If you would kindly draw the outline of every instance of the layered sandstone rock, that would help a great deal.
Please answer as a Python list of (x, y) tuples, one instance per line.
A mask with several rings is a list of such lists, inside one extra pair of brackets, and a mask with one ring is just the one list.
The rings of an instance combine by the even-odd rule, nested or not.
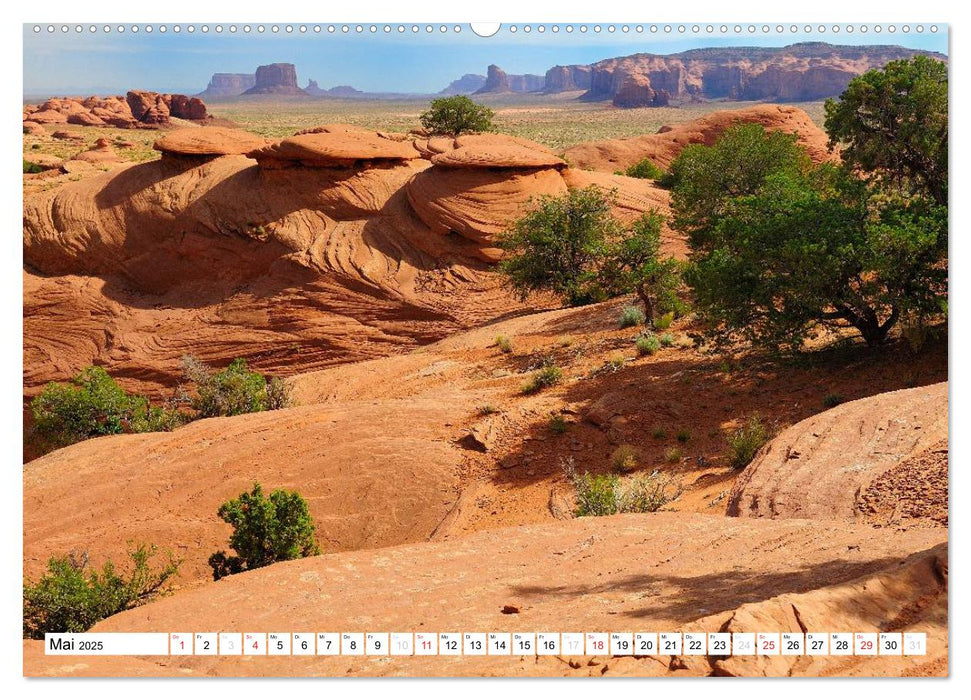
[[(697, 49), (669, 55), (639, 54), (609, 59), (583, 67), (589, 70), (588, 89), (583, 98), (589, 100), (614, 100), (618, 106), (630, 106), (616, 101), (617, 94), (632, 89), (627, 84), (640, 85), (658, 92), (666, 91), (671, 99), (683, 100), (695, 98), (749, 100), (774, 100), (797, 101), (816, 100), (839, 95), (853, 77), (874, 68), (880, 68), (890, 61), (923, 54), (946, 61), (947, 56), (896, 46), (838, 46), (816, 41), (784, 47), (745, 47)], [(547, 71), (545, 92), (558, 92), (576, 89), (581, 83), (567, 78), (562, 66)]]
[[(626, 656), (563, 654), (556, 656), (347, 656), (261, 657), (171, 657), (157, 660), (44, 657), (41, 641), (25, 643), (25, 675), (94, 675), (117, 670), (117, 662), (136, 675), (189, 675), (456, 676), (466, 675), (567, 676), (767, 675), (771, 676), (948, 675), (946, 535), (941, 529), (877, 530), (864, 526), (796, 521), (753, 521), (683, 513), (658, 513), (575, 519), (525, 527), (489, 530), (442, 542), (425, 542), (370, 551), (344, 552), (288, 562), (185, 591), (107, 619), (94, 627), (94, 632), (124, 632), (186, 629), (289, 630), (297, 618), (310, 630), (345, 630), (350, 626), (391, 631), (475, 629), (512, 632), (562, 629), (567, 619), (571, 629), (586, 631), (802, 631), (807, 624), (814, 631), (921, 631), (929, 635), (927, 656), (742, 656), (722, 660), (715, 656)], [(210, 498), (202, 489), (195, 498)]]
[(435, 138), (416, 145), (430, 157), (433, 167), (421, 173), (408, 183), (407, 191), (409, 202), (418, 215), (435, 233), (446, 235), (453, 232), (478, 244), (478, 254), (485, 260), (496, 261), (502, 253), (493, 245), (495, 237), (506, 229), (507, 225), (524, 211), (529, 200), (538, 196), (564, 194), (567, 188), (560, 171), (567, 165), (546, 148), (527, 140), (495, 134), (461, 136), (455, 139)]
[(649, 158), (661, 168), (667, 168), (688, 144), (712, 145), (729, 126), (741, 123), (761, 124), (767, 131), (780, 131), (797, 134), (799, 144), (805, 148), (813, 161), (817, 163), (836, 159), (837, 155), (828, 150), (826, 135), (802, 109), (786, 105), (759, 105), (743, 109), (716, 111), (692, 121), (663, 127), (655, 134), (580, 144), (564, 151), (564, 156), (574, 167), (608, 171), (623, 170), (645, 158)]
[(133, 89), (124, 97), (119, 96), (78, 98), (53, 98), (40, 105), (27, 105), (24, 110), (24, 120), (35, 123), (52, 124), (68, 123), (83, 126), (111, 126), (119, 128), (156, 128), (168, 126), (173, 118), (204, 122), (211, 120), (204, 102), (198, 98), (177, 94), (167, 94)]
[(486, 76), (475, 74), (465, 74), (460, 78), (451, 82), (447, 87), (440, 91), (439, 95), (458, 95), (462, 94), (467, 95), (472, 94), (481, 89), (486, 83)]
[(205, 157), (244, 154), (267, 145), (267, 140), (244, 130), (219, 127), (203, 127), (176, 130), (155, 141), (153, 148), (164, 155), (179, 156), (196, 156)]
[(568, 66), (555, 66), (547, 71), (544, 82), (544, 92), (551, 93), (566, 92), (589, 89), (591, 81), (591, 67), (586, 65), (570, 65)]
[[(766, 445), (736, 481), (728, 501), (728, 514), (742, 517), (805, 518), (855, 521), (872, 512), (872, 502), (879, 503), (881, 493), (900, 501), (900, 493), (892, 484), (898, 479), (908, 479), (912, 488), (919, 481), (921, 472), (939, 476), (938, 461), (920, 459), (932, 451), (946, 460), (948, 421), (947, 383), (886, 393), (840, 405), (790, 427)], [(919, 490), (911, 488), (914, 499), (907, 508), (908, 517), (923, 517), (923, 513), (935, 514), (946, 509), (946, 491), (928, 491), (929, 500), (921, 506)], [(875, 492), (877, 497), (860, 502), (868, 487), (884, 477), (887, 483)]]
[(347, 125), (337, 125), (324, 126), (302, 132), (278, 142), (251, 151), (248, 155), (258, 161), (263, 168), (309, 167), (345, 167), (383, 161), (396, 163), (419, 158), (419, 154), (410, 141)]

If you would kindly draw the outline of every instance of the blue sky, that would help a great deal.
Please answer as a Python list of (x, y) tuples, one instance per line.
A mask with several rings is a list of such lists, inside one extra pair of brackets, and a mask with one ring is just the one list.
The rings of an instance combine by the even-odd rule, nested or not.
[(257, 65), (275, 62), (295, 63), (301, 86), (311, 77), (324, 88), (346, 83), (364, 91), (429, 93), (438, 91), (465, 73), (485, 73), (487, 65), (494, 62), (510, 73), (542, 73), (555, 64), (585, 63), (638, 52), (669, 53), (708, 46), (780, 46), (808, 40), (844, 44), (895, 44), (947, 53), (947, 28), (941, 24), (937, 33), (900, 32), (834, 33), (775, 32), (763, 34), (760, 26), (750, 35), (745, 24), (737, 35), (732, 25), (723, 37), (717, 24), (713, 35), (691, 33), (691, 25), (684, 34), (663, 32), (663, 25), (652, 35), (646, 25), (643, 33), (606, 32), (594, 33), (592, 27), (585, 33), (550, 32), (511, 33), (506, 25), (496, 36), (481, 39), (464, 26), (461, 34), (433, 32), (383, 34), (380, 25), (377, 34), (343, 33), (312, 33), (272, 33), (268, 27), (264, 34), (236, 32), (202, 33), (199, 24), (195, 33), (151, 32), (88, 32), (62, 31), (34, 33), (32, 25), (24, 25), (24, 94), (29, 96), (71, 94), (117, 93), (133, 88), (192, 93), (203, 90), (213, 72), (253, 73)]

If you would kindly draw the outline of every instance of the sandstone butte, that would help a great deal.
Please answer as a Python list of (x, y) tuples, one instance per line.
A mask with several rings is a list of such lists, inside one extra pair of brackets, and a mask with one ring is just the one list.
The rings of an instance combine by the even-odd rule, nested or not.
[[(523, 398), (522, 368), (492, 348), (496, 334), (512, 336), (526, 358), (569, 335), (599, 347), (618, 340), (616, 303), (530, 314), (499, 285), (486, 261), (495, 236), (532, 196), (595, 183), (618, 188), (617, 215), (628, 217), (666, 205), (667, 193), (646, 181), (568, 167), (542, 146), (502, 136), (417, 140), (331, 124), (241, 153), (249, 138), (237, 133), (166, 134), (159, 161), (124, 166), (26, 196), (24, 208), (24, 386), (28, 397), (48, 380), (63, 380), (96, 361), (130, 388), (157, 396), (177, 382), (179, 357), (188, 351), (216, 364), (243, 355), (264, 372), (290, 375), (296, 408), (197, 422), (172, 432), (91, 439), (31, 461), (24, 468), (24, 572), (36, 577), (49, 557), (82, 546), (120, 561), (129, 540), (153, 542), (185, 559), (175, 595), (105, 620), (96, 630), (292, 628), (295, 616), (315, 628), (560, 629), (566, 616), (579, 627), (740, 631), (839, 628), (927, 631), (928, 657), (549, 659), (264, 659), (111, 660), (110, 672), (138, 675), (280, 674), (767, 675), (942, 675), (947, 673), (947, 563), (946, 490), (925, 488), (919, 500), (901, 498), (910, 486), (941, 478), (946, 402), (944, 384), (890, 395), (903, 366), (880, 365), (854, 389), (867, 398), (812, 417), (807, 405), (819, 378), (793, 369), (783, 392), (769, 380), (757, 403), (795, 418), (742, 476), (733, 498), (755, 517), (725, 517), (725, 495), (737, 475), (690, 467), (680, 512), (573, 520), (560, 465), (553, 460), (546, 425), (554, 409), (575, 417), (570, 454), (593, 456), (646, 431), (658, 416), (699, 427), (696, 448), (718, 453), (717, 435), (740, 410), (718, 381), (701, 378), (688, 394), (663, 356), (618, 375), (592, 374), (594, 360), (558, 347), (586, 368), (554, 391)], [(253, 482), (299, 490), (308, 499), (326, 555), (210, 582), (205, 559), (225, 544), (230, 530), (214, 513), (219, 504)], [(39, 642), (24, 642), (26, 675), (100, 675), (110, 669), (106, 660), (44, 658)], [(791, 446), (800, 453), (794, 477), (812, 487), (793, 493), (777, 477), (780, 452)], [(859, 476), (828, 480), (844, 425), (862, 427), (842, 440), (840, 452), (853, 455)], [(789, 119), (805, 142), (822, 137), (796, 110)], [(658, 152), (654, 142), (629, 152), (637, 159)], [(940, 383), (942, 370), (921, 374), (923, 383)], [(712, 118), (684, 129), (709, 134)], [(498, 415), (482, 416), (481, 405), (502, 406)], [(668, 250), (684, 244), (666, 231)], [(753, 507), (776, 499), (778, 512)]]

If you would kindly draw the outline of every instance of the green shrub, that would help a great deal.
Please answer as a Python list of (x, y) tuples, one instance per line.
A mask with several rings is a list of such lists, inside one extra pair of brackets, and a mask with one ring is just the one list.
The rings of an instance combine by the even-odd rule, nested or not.
[(620, 328), (626, 328), (642, 325), (646, 322), (646, 317), (644, 311), (637, 307), (631, 306), (625, 306), (622, 310), (619, 321)]
[(260, 373), (249, 371), (245, 360), (241, 358), (234, 359), (225, 370), (215, 371), (194, 357), (185, 355), (182, 362), (184, 377), (195, 385), (195, 396), (190, 399), (191, 407), (197, 411), (199, 418), (222, 416), (232, 416), (287, 407), (292, 404), (289, 385), (278, 379), (267, 382), (265, 377)]
[(666, 451), (664, 457), (666, 462), (670, 464), (675, 464), (680, 463), (683, 457), (683, 453), (681, 449), (677, 447), (672, 447)]
[(252, 491), (222, 504), (217, 515), (234, 528), (228, 544), (237, 554), (229, 557), (224, 551), (215, 552), (208, 560), (216, 580), (228, 575), (258, 568), (280, 561), (291, 560), (319, 554), (314, 522), (310, 515), (308, 505), (299, 493), (278, 489), (265, 496), (259, 483), (254, 483)]
[(511, 339), (504, 335), (497, 335), (493, 344), (504, 354), (510, 354), (513, 350)]
[(673, 334), (669, 333), (664, 333), (659, 336), (659, 341), (662, 346), (666, 347), (670, 347), (674, 345), (675, 340)]
[(684, 428), (678, 430), (676, 437), (678, 442), (683, 444), (688, 442), (691, 438), (691, 434), (689, 430)]
[(625, 473), (634, 471), (638, 469), (640, 462), (640, 455), (639, 451), (635, 446), (625, 444), (618, 447), (614, 450), (611, 456), (611, 466), (615, 472)]
[(672, 310), (657, 317), (654, 322), (654, 328), (657, 330), (667, 330), (671, 325), (674, 319), (675, 313)]
[(499, 412), (499, 409), (489, 402), (485, 404), (481, 405), (477, 408), (478, 415), (483, 416), (488, 416)]
[(588, 472), (578, 474), (573, 467), (572, 462), (567, 465), (566, 473), (573, 489), (576, 502), (574, 514), (578, 517), (611, 515), (619, 513), (637, 513), (654, 512), (680, 495), (681, 489), (655, 471), (647, 475), (637, 475), (623, 479), (616, 474), (612, 473), (593, 475)]
[(86, 439), (105, 435), (170, 430), (183, 422), (182, 416), (174, 409), (151, 406), (145, 397), (128, 394), (113, 380), (103, 368), (92, 366), (83, 370), (68, 383), (49, 383), (39, 395), (32, 400), (31, 409), (35, 424), (34, 433), (41, 448), (47, 450), (59, 448)]
[(652, 333), (648, 332), (637, 337), (635, 344), (639, 355), (644, 356), (654, 355), (660, 349), (660, 340)]
[(657, 166), (648, 158), (645, 158), (635, 164), (628, 167), (624, 174), (630, 177), (645, 179), (656, 180), (661, 179), (664, 175), (664, 171)]
[(486, 106), (473, 102), (469, 97), (462, 95), (433, 99), (430, 108), (420, 115), (420, 122), (425, 129), (434, 134), (457, 136), (463, 133), (471, 133), (488, 131), (493, 128), (492, 119), (494, 112)]
[(34, 174), (44, 172), (44, 168), (37, 164), (23, 159), (23, 174)]
[(534, 373), (531, 378), (522, 388), (522, 393), (527, 395), (537, 393), (560, 382), (562, 378), (562, 370), (554, 364), (547, 364)]
[(742, 469), (750, 463), (760, 448), (768, 441), (770, 434), (767, 427), (758, 415), (753, 415), (743, 426), (728, 435), (729, 457), (729, 463), (733, 469)]
[(88, 567), (87, 554), (78, 556), (73, 553), (60, 557), (53, 557), (49, 560), (46, 573), (36, 582), (26, 580), (23, 586), (23, 633), (26, 638), (42, 639), (45, 633), (84, 632), (101, 620), (124, 610), (144, 604), (166, 593), (169, 580), (177, 574), (180, 563), (169, 555), (169, 560), (159, 568), (153, 569), (148, 562), (156, 553), (156, 546), (139, 545), (128, 552), (133, 566), (128, 576), (118, 573), (109, 559), (99, 571)]
[(662, 439), (666, 438), (667, 434), (666, 429), (662, 426), (655, 426), (652, 430), (652, 437), (656, 439)]
[(588, 472), (581, 474), (572, 474), (570, 478), (574, 491), (576, 502), (575, 515), (579, 517), (586, 516), (600, 516), (616, 514), (618, 512), (616, 493), (619, 477), (615, 474), (603, 474), (593, 475)]
[(567, 420), (560, 414), (555, 414), (550, 417), (548, 425), (551, 432), (558, 434), (563, 434), (568, 430), (569, 424)]
[(823, 402), (823, 406), (826, 408), (832, 408), (842, 403), (844, 398), (838, 394), (829, 394), (824, 397)]

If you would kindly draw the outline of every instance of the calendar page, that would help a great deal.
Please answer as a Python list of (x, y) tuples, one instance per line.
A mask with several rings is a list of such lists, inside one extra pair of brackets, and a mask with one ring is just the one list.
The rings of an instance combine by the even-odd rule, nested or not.
[(458, 22), (222, 21), (27, 21), (22, 25), (23, 675), (29, 677), (900, 677), (949, 675), (948, 538), (949, 26), (942, 22), (736, 21), (650, 21), (632, 5), (628, 22)]

